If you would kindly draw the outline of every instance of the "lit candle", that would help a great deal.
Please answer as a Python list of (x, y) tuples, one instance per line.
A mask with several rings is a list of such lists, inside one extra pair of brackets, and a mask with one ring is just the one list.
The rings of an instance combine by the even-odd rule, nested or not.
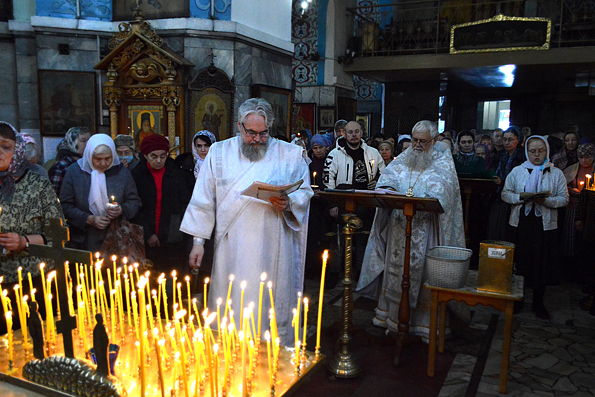
[(323, 254), (323, 259), (320, 288), (318, 306), (317, 331), (316, 344), (315, 348), (316, 354), (318, 354), (320, 347), (321, 326), (321, 322), (323, 303), (324, 292), (325, 276), (326, 269), (328, 257), (328, 250), (325, 250)]
[(241, 356), (242, 378), (242, 397), (246, 397), (247, 395), (246, 371), (245, 358), (245, 344), (246, 346), (244, 331), (239, 330), (239, 336), (241, 347)]
[(187, 289), (187, 300), (188, 298), (187, 305), (187, 311), (189, 315), (190, 315), (192, 311), (191, 306), (191, 294), (190, 281), (190, 277), (188, 276), (185, 277)]
[(172, 280), (173, 278), (172, 287), (172, 303), (175, 304), (176, 302), (176, 290), (177, 274), (176, 270), (173, 270), (172, 273)]
[(308, 298), (304, 298), (303, 300), (304, 304), (304, 327), (303, 334), (302, 345), (304, 345), (306, 344), (307, 336), (307, 325), (308, 305)]
[(124, 273), (125, 288), (125, 292), (127, 308), (128, 332), (129, 331), (130, 333), (130, 327), (132, 326), (131, 315), (130, 293), (130, 287), (128, 275), (127, 273)]
[(295, 345), (297, 350), (297, 346), (299, 339), (299, 321), (298, 316), (297, 309), (294, 308), (292, 311), (293, 313), (292, 325), (294, 326), (294, 347)]
[(206, 277), (204, 281), (204, 294), (203, 298), (204, 302), (203, 301), (205, 310), (207, 307), (207, 286), (209, 282), (209, 277)]
[(13, 362), (14, 351), (13, 340), (13, 334), (12, 329), (13, 325), (12, 316), (12, 311), (7, 311), (6, 313), (5, 311), (5, 315), (7, 326), (8, 345), (9, 357), (9, 362)]
[(194, 335), (194, 341), (195, 359), (196, 363), (195, 372), (195, 397), (198, 396), (198, 393), (202, 379), (200, 353), (201, 350), (199, 349), (202, 339), (202, 332), (199, 328)]
[(301, 344), (299, 340), (296, 344), (295, 349), (295, 370), (296, 376), (299, 372), (300, 362), (300, 350)]
[(140, 280), (137, 286), (138, 288), (139, 299), (140, 313), (140, 335), (139, 339), (140, 345), (140, 378), (141, 396), (145, 396), (146, 387), (145, 372), (145, 335), (146, 326), (145, 289), (145, 285), (148, 280), (143, 277)]
[(114, 295), (116, 294), (116, 290), (111, 289), (113, 290), (110, 290), (110, 324), (111, 326), (112, 340), (116, 342), (115, 329), (116, 318), (115, 313), (115, 306)]
[(113, 194), (111, 197), (111, 204), (114, 204), (115, 202), (115, 197)]
[(33, 302), (36, 302), (35, 294), (36, 290), (33, 286), (32, 277), (31, 272), (28, 272), (28, 279), (30, 290), (30, 294)]
[(244, 294), (246, 285), (246, 281), (242, 281), (240, 284), (241, 292), (241, 296), (240, 315), (240, 323), (242, 327), (241, 330), (245, 330), (244, 331), (246, 334), (246, 330), (243, 327), (244, 321), (243, 323), (244, 308), (244, 304), (243, 306), (244, 300)]
[[(233, 274), (232, 273), (229, 277), (229, 281), (230, 279), (228, 290), (226, 302), (229, 302), (230, 300), (230, 296), (234, 279), (235, 278)], [(228, 307), (227, 305), (224, 312), (224, 317), (227, 317)]]
[(585, 186), (587, 190), (590, 190), (591, 188), (591, 180), (592, 176), (590, 174), (586, 174), (585, 177)]
[(317, 173), (315, 172), (313, 172), (312, 184), (311, 185), (315, 187), (317, 186), (316, 183), (316, 181), (315, 181)]
[(0, 234), (1, 232), (1, 219), (2, 211), (2, 207), (0, 207)]
[(374, 160), (371, 160), (370, 163), (370, 183), (373, 179), (374, 175)]
[(299, 339), (299, 332), (301, 320), (301, 307), (302, 293), (300, 290), (297, 294), (297, 306), (296, 313), (297, 311), (296, 324), (296, 328), (295, 330), (297, 335), (296, 336), (296, 343)]
[(272, 369), (271, 350), (270, 352), (271, 346), (270, 335), (269, 330), (265, 331), (265, 338), (267, 346), (267, 358), (268, 362), (269, 378), (270, 387), (272, 390), (273, 386), (273, 373)]
[(261, 332), (261, 324), (262, 306), (262, 302), (264, 283), (267, 277), (266, 273), (263, 272), (261, 275), (261, 280), (260, 285), (259, 296), (258, 317), (258, 328), (257, 330), (259, 336)]
[(213, 345), (214, 363), (215, 361), (214, 370), (215, 394), (217, 396), (219, 396), (218, 383), (218, 367), (219, 359), (218, 355), (219, 347), (217, 343)]
[[(218, 298), (216, 302), (217, 306), (217, 329), (219, 333), (221, 333), (221, 325), (220, 310), (220, 306), (222, 302), (222, 298)], [(218, 335), (220, 336), (222, 335)]]
[(276, 340), (278, 336), (275, 311), (273, 294), (272, 287), (272, 283), (270, 280), (267, 284), (269, 291), (272, 317), (271, 322), (271, 328), (272, 338)]

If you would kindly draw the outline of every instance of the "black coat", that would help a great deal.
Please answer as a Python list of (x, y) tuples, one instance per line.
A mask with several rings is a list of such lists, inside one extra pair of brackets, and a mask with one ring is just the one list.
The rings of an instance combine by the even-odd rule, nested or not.
[[(176, 215), (179, 220), (184, 214), (184, 208), (183, 198), (188, 195), (187, 190), (180, 173), (175, 164), (174, 160), (168, 157), (165, 164), (165, 171), (162, 182), (162, 196), (160, 222), (158, 237), (162, 246), (167, 243), (169, 234), (172, 217)], [(131, 172), (137, 187), (138, 193), (142, 202), (142, 207), (134, 223), (143, 225), (145, 240), (148, 240), (151, 236), (155, 234), (155, 210), (157, 202), (157, 191), (154, 179), (148, 167), (147, 160), (143, 158), (139, 163)]]
[(179, 170), (180, 176), (183, 181), (187, 195), (182, 198), (183, 208), (183, 214), (188, 205), (191, 198), (195, 183), (196, 179), (194, 175), (194, 161), (192, 153), (184, 153), (175, 158), (175, 163)]

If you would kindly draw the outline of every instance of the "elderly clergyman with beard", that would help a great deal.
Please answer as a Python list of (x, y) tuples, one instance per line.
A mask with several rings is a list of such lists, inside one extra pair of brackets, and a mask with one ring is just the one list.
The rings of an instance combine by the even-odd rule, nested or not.
[[(310, 184), (308, 167), (301, 147), (268, 137), (273, 124), (274, 116), (270, 104), (263, 99), (253, 98), (244, 102), (239, 108), (238, 127), (241, 135), (212, 145), (198, 176), (191, 200), (187, 209), (180, 230), (194, 236), (194, 245), (188, 262), (193, 269), (199, 267), (204, 253), (203, 243), (207, 239), (214, 238), (215, 252), (208, 303), (210, 311), (216, 310), (216, 301), (220, 298), (225, 302), (231, 273), (235, 278), (231, 298), (237, 324), (240, 314), (241, 291), (240, 282), (246, 281), (244, 308), (252, 301), (258, 307), (260, 276), (265, 271), (267, 275), (267, 282), (272, 281), (278, 330), (282, 345), (288, 345), (294, 339), (291, 331), (292, 309), (297, 303), (297, 292), (302, 290), (307, 236), (309, 201), (313, 194)], [(266, 202), (240, 194), (255, 181), (276, 185), (295, 183), (301, 179), (305, 181), (298, 190), (280, 198), (273, 198)], [(269, 299), (263, 299), (262, 336), (268, 327)]]
[[(431, 247), (443, 245), (458, 247), (465, 247), (464, 229), (461, 202), (458, 180), (450, 150), (440, 151), (435, 145), (435, 138), (439, 135), (435, 123), (425, 120), (417, 123), (412, 130), (411, 146), (387, 166), (377, 183), (378, 188), (390, 189), (409, 196), (438, 199), (445, 213), (437, 215), (433, 213), (419, 211), (413, 218), (412, 225), (411, 258), (410, 274), (411, 278), (410, 299), (411, 308), (410, 335), (420, 335), (426, 342), (429, 334), (430, 306), (430, 292), (422, 286), (427, 278), (425, 274), (425, 254)], [(406, 219), (402, 210), (378, 209), (366, 250), (357, 292), (377, 300), (376, 316), (373, 320), (374, 324), (397, 332), (404, 256)]]

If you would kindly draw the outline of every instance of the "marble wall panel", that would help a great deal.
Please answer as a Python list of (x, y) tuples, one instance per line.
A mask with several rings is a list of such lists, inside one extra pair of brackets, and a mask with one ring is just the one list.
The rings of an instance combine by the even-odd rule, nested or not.
[(27, 56), (17, 55), (16, 58), (16, 74), (18, 83), (33, 83), (37, 84), (38, 79), (37, 76), (37, 58), (32, 56)]
[(16, 37), (15, 40), (15, 45), (14, 52), (18, 55), (28, 55), (35, 56), (37, 53), (37, 48), (36, 39), (33, 37), (28, 38), (26, 37)]
[(58, 70), (87, 71), (92, 71), (98, 61), (96, 52), (84, 51), (71, 51), (69, 55), (60, 55), (57, 50), (51, 49), (40, 49), (37, 56), (39, 69)]
[(21, 120), (21, 128), (24, 128), (22, 124), (24, 120), (37, 120), (37, 127), (30, 127), (33, 128), (39, 128), (39, 114), (38, 83), (20, 83), (17, 88), (19, 103), (19, 117)]
[(253, 48), (255, 48), (244, 43), (239, 42), (235, 42), (234, 45), (234, 49), (239, 52), (245, 53), (251, 55), (253, 55)]
[(180, 55), (183, 56), (184, 51), (185, 41), (183, 37), (162, 37), (164, 42), (175, 52)]
[(235, 77), (234, 77), (236, 85), (244, 85), (249, 86), (252, 80), (252, 56), (246, 53), (236, 51), (234, 55), (235, 59)]
[[(251, 97), (250, 92), (250, 86), (244, 86), (236, 85), (236, 92), (234, 104), (234, 124), (237, 124), (238, 118), (237, 113), (240, 105), (245, 101)], [(234, 125), (234, 130), (236, 133), (238, 132), (237, 125)]]
[[(193, 73), (194, 73), (210, 65), (211, 59), (211, 48), (186, 47), (184, 57), (195, 65)], [(215, 56), (214, 63), (217, 68), (222, 70), (228, 75), (230, 79), (234, 77), (234, 55), (233, 51), (221, 50), (217, 50), (213, 49), (213, 53)]]
[(189, 47), (210, 48), (222, 50), (235, 50), (234, 42), (229, 40), (221, 39), (200, 38), (196, 37), (186, 37), (184, 40), (184, 46)]
[(0, 92), (4, 93), (0, 97), (0, 109), (6, 105), (16, 106), (17, 102), (17, 99), (15, 95), (16, 91), (16, 86), (14, 76), (12, 73), (0, 73)]
[(276, 87), (288, 89), (292, 89), (291, 78), (291, 68), (273, 62), (262, 58), (253, 57), (252, 62), (252, 68), (253, 84), (264, 84)]

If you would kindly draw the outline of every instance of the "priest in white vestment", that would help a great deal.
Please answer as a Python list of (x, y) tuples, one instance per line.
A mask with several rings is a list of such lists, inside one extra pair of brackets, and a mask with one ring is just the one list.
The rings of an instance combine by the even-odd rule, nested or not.
[[(377, 183), (378, 188), (392, 189), (402, 194), (411, 191), (415, 197), (432, 198), (438, 199), (444, 210), (443, 214), (418, 211), (412, 219), (412, 228), (410, 273), (411, 279), (410, 296), (411, 313), (409, 334), (420, 335), (426, 342), (429, 335), (430, 305), (430, 292), (422, 286), (427, 279), (425, 261), (425, 254), (431, 247), (443, 245), (457, 247), (465, 247), (464, 227), (460, 192), (458, 180), (450, 150), (441, 151), (434, 147), (438, 133), (435, 123), (428, 121), (420, 121), (413, 127), (411, 146), (387, 166)], [(404, 258), (406, 218), (401, 210), (378, 209), (367, 246), (357, 291), (365, 296), (379, 300), (373, 324), (397, 332)]]
[[(225, 302), (229, 284), (229, 277), (232, 273), (235, 278), (231, 294), (235, 323), (239, 326), (241, 293), (240, 284), (245, 281), (244, 307), (254, 302), (254, 322), (258, 321), (259, 290), (261, 274), (266, 273), (267, 281), (272, 281), (275, 311), (279, 336), (283, 345), (293, 344), (292, 321), (292, 309), (297, 306), (297, 292), (302, 292), (309, 207), (309, 202), (314, 193), (310, 187), (309, 170), (301, 147), (268, 137), (268, 133), (272, 126), (274, 119), (270, 104), (263, 99), (255, 98), (246, 101), (239, 108), (239, 136), (213, 144), (210, 149), (198, 176), (191, 200), (184, 216), (180, 230), (194, 236), (194, 244), (189, 260), (191, 268), (199, 267), (204, 253), (204, 241), (213, 236), (215, 249), (208, 303), (210, 313), (215, 311), (218, 298)], [(298, 190), (280, 198), (271, 198), (270, 203), (240, 194), (255, 181), (276, 185), (295, 183), (301, 179), (305, 181)], [(261, 336), (269, 327), (270, 300), (266, 284), (263, 299)], [(222, 316), (225, 303), (221, 303)]]

